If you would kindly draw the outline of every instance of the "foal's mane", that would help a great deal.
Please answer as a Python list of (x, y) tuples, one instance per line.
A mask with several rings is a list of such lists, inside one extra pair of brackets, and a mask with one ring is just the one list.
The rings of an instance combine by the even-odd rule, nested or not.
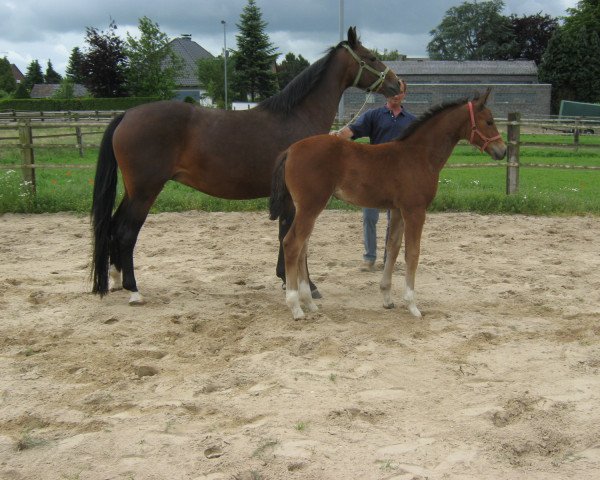
[(434, 117), (451, 108), (465, 104), (471, 100), (477, 100), (479, 96), (478, 92), (474, 97), (470, 98), (466, 97), (455, 100), (446, 101), (432, 107), (420, 116), (405, 129), (395, 140), (399, 141), (407, 138), (422, 126)]
[(287, 114), (305, 98), (321, 81), (334, 55), (334, 52), (343, 45), (349, 43), (346, 41), (341, 41), (338, 45), (327, 50), (326, 55), (309, 66), (287, 84), (283, 90), (260, 102), (256, 108), (270, 111), (274, 113), (282, 113)]

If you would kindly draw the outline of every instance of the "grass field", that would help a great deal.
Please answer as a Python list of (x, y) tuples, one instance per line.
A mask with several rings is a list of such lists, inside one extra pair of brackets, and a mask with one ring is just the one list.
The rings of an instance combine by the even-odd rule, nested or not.
[[(573, 137), (557, 135), (521, 135), (522, 142), (549, 142), (547, 147), (521, 147), (521, 162), (519, 192), (509, 196), (505, 195), (506, 174), (505, 161), (498, 162), (500, 167), (451, 168), (457, 164), (493, 163), (491, 158), (468, 145), (458, 145), (440, 177), (438, 194), (430, 208), (431, 211), (470, 211), (482, 213), (519, 213), (539, 215), (600, 214), (600, 170), (571, 170), (527, 167), (527, 164), (544, 164), (580, 166), (600, 166), (600, 148), (581, 147), (577, 150), (554, 147), (551, 143), (568, 143)], [(89, 213), (93, 186), (94, 168), (80, 168), (69, 167), (57, 169), (36, 169), (37, 195), (31, 196), (23, 186), (20, 169), (0, 169), (0, 213), (13, 212), (28, 212), (33, 213), (67, 211)], [(169, 182), (153, 207), (152, 212), (193, 210), (220, 211), (245, 211), (267, 209), (267, 199), (244, 201), (229, 201), (211, 197), (174, 182)], [(35, 150), (35, 160), (37, 165), (56, 164), (94, 167), (98, 149), (87, 149), (82, 159), (74, 148), (39, 148)], [(20, 163), (20, 152), (17, 148), (3, 147), (2, 136), (8, 136), (8, 132), (0, 132), (0, 165)], [(599, 136), (586, 135), (581, 137), (581, 145), (600, 143)], [(37, 139), (33, 143), (66, 143), (65, 139)], [(85, 143), (99, 143), (99, 134), (85, 135)], [(355, 208), (336, 200), (331, 200), (331, 208)], [(36, 129), (36, 135), (43, 134)]]

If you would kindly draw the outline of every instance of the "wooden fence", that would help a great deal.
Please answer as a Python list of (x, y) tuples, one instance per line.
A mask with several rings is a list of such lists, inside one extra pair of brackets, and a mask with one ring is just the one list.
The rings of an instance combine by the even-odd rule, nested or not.
[[(35, 175), (36, 169), (61, 168), (77, 168), (92, 169), (95, 165), (71, 164), (35, 164), (35, 150), (42, 148), (77, 148), (81, 157), (85, 148), (99, 148), (99, 143), (84, 143), (85, 136), (102, 134), (109, 122), (120, 111), (52, 112), (11, 112), (0, 112), (0, 148), (12, 147), (20, 150), (21, 164), (0, 164), (0, 169), (21, 169), (24, 184), (34, 193), (36, 188)], [(581, 148), (600, 148), (600, 143), (581, 142), (581, 134), (600, 134), (600, 118), (585, 121), (580, 118), (561, 119), (556, 117), (522, 119), (519, 113), (511, 113), (506, 121), (496, 121), (505, 130), (508, 149), (506, 163), (447, 164), (446, 168), (506, 167), (506, 194), (512, 194), (518, 192), (520, 168), (525, 167), (600, 170), (600, 166), (590, 166), (520, 163), (520, 147), (538, 147), (567, 148), (577, 150)], [(566, 141), (557, 143), (522, 142), (520, 138), (522, 130), (528, 133), (561, 133)], [(73, 131), (69, 133), (34, 135), (36, 129), (60, 129)], [(37, 143), (41, 139), (70, 138), (76, 141), (69, 143)], [(3, 132), (15, 132), (15, 136), (8, 136)]]

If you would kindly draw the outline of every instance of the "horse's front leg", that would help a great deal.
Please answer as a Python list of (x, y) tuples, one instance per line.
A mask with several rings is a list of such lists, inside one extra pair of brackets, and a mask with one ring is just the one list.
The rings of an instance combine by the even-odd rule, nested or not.
[(408, 308), (411, 314), (416, 317), (422, 317), (421, 313), (416, 305), (415, 298), (415, 279), (420, 253), (420, 244), (421, 236), (426, 214), (424, 208), (407, 211), (402, 211), (405, 225), (405, 250), (406, 272), (405, 278), (406, 282), (405, 288), (404, 299), (407, 303)]
[(389, 309), (394, 308), (394, 304), (391, 298), (392, 275), (399, 251), (401, 247), (404, 230), (404, 224), (400, 210), (395, 209), (390, 211), (389, 232), (386, 243), (386, 257), (383, 274), (380, 284), (380, 289), (383, 295), (383, 304), (384, 308)]

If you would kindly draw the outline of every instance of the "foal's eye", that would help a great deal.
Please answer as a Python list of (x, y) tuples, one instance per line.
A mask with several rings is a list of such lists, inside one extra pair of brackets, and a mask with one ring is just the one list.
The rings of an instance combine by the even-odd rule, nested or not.
[(486, 122), (488, 126), (492, 126), (494, 125), (494, 121), (493, 120), (489, 120)]

